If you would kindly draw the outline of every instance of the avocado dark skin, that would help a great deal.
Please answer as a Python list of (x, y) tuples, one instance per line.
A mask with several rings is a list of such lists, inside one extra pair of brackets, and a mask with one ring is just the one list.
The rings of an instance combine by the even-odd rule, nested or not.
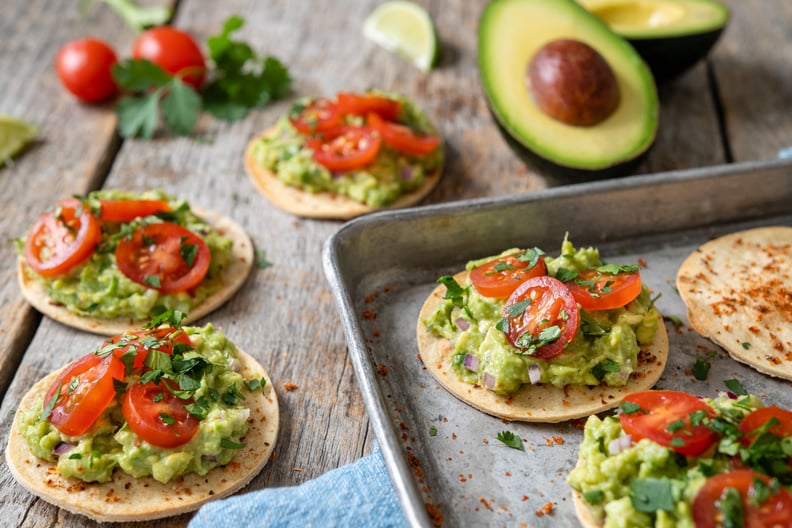
[[(710, 32), (663, 39), (629, 39), (630, 43), (642, 57), (649, 67), (657, 83), (664, 83), (674, 80), (686, 72), (700, 61), (702, 56), (706, 56), (718, 40), (724, 28), (722, 27)], [(698, 54), (691, 54), (690, 49), (700, 50)]]

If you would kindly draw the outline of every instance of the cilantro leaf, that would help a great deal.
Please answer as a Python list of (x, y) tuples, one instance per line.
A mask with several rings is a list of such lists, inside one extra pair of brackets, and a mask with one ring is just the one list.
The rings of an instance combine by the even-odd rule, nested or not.
[(514, 449), (520, 450), (524, 450), (523, 444), (521, 438), (513, 433), (509, 431), (502, 431), (497, 434), (497, 439), (503, 443), (507, 446)]
[(273, 263), (267, 260), (266, 255), (266, 250), (260, 248), (256, 249), (256, 261), (258, 269), (265, 269), (273, 266)]
[(144, 329), (151, 329), (156, 328), (163, 324), (167, 324), (174, 327), (180, 327), (186, 315), (185, 313), (178, 310), (165, 310), (156, 316), (148, 323), (144, 327)]
[(437, 430), (436, 426), (432, 425), (429, 429), (429, 435), (433, 437), (437, 435)]
[(627, 415), (630, 415), (640, 411), (645, 414), (646, 412), (640, 405), (632, 402), (624, 401), (620, 404), (620, 408), (623, 413)]
[(180, 253), (184, 261), (188, 268), (192, 268), (194, 262), (197, 255), (198, 249), (198, 245), (194, 244), (182, 244), (180, 248)]
[(697, 358), (692, 370), (693, 375), (696, 380), (703, 381), (707, 379), (711, 366), (710, 362), (705, 359), (699, 357)]
[(600, 381), (602, 381), (607, 373), (617, 373), (621, 371), (621, 366), (616, 362), (611, 359), (607, 358), (597, 363), (591, 371), (594, 376)]
[(53, 410), (55, 405), (61, 396), (62, 387), (62, 383), (63, 382), (59, 381), (55, 393), (50, 400), (46, 401), (42, 407), (42, 411), (39, 418), (39, 421), (44, 421), (49, 417)]
[(120, 135), (125, 138), (140, 137), (147, 139), (151, 138), (156, 130), (159, 119), (159, 111), (158, 104), (162, 91), (159, 89), (154, 92), (146, 96), (137, 97), (135, 96), (128, 96), (124, 97), (120, 100), (116, 109), (118, 116), (118, 126)]
[(617, 275), (621, 273), (638, 273), (640, 270), (639, 266), (635, 265), (606, 264), (595, 268), (598, 272), (609, 275)]
[(189, 135), (197, 122), (200, 114), (201, 106), (201, 98), (194, 89), (175, 76), (167, 86), (167, 93), (161, 101), (161, 106), (165, 122), (172, 131), (180, 135)]
[(572, 270), (565, 268), (559, 268), (556, 274), (556, 279), (562, 282), (569, 282), (577, 278), (578, 273)]
[(160, 67), (149, 60), (143, 59), (127, 59), (113, 66), (112, 71), (113, 78), (120, 88), (128, 91), (137, 92), (143, 92), (155, 87), (163, 87), (169, 84), (171, 80), (171, 76)]
[(227, 449), (239, 449), (243, 448), (247, 445), (243, 443), (238, 443), (234, 442), (227, 438), (223, 438), (220, 442), (221, 447)]
[(671, 482), (667, 479), (648, 478), (644, 479), (636, 479), (631, 482), (630, 489), (630, 500), (635, 509), (641, 512), (649, 513), (653, 513), (659, 510), (668, 511), (673, 511), (675, 504), (673, 496)]
[(729, 390), (738, 396), (743, 396), (748, 394), (740, 382), (736, 379), (729, 379), (724, 381), (724, 383)]
[(605, 496), (604, 492), (599, 489), (593, 489), (595, 490), (590, 490), (582, 494), (584, 499), (590, 504), (594, 505), (599, 504), (604, 500)]

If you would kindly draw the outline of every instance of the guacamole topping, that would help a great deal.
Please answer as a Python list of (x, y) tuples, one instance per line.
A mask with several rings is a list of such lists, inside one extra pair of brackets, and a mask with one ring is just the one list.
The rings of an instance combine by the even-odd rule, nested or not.
[[(383, 143), (374, 161), (361, 169), (344, 172), (332, 172), (314, 161), (312, 150), (306, 146), (307, 138), (292, 126), (287, 115), (280, 118), (271, 131), (257, 141), (253, 147), (253, 155), (257, 163), (274, 173), (279, 180), (286, 184), (311, 193), (327, 192), (342, 195), (374, 208), (387, 206), (401, 196), (421, 187), (428, 175), (440, 169), (443, 161), (443, 152), (441, 147), (425, 155), (407, 155), (392, 148)], [(428, 117), (411, 101), (402, 95), (393, 93), (372, 92), (400, 102), (402, 107), (396, 121), (421, 134), (438, 134)], [(363, 125), (363, 117), (349, 114), (344, 117), (346, 125)], [(292, 112), (307, 105), (312, 99), (308, 98), (296, 101)]]
[[(118, 190), (100, 190), (89, 193), (85, 199), (86, 204), (98, 204), (98, 200), (145, 199), (166, 200), (172, 211), (136, 220), (131, 223), (101, 223), (102, 234), (101, 241), (91, 256), (64, 277), (49, 278), (36, 274), (26, 263), (23, 269), (27, 276), (45, 287), (50, 300), (79, 315), (108, 319), (126, 317), (136, 320), (147, 320), (154, 314), (166, 310), (178, 310), (186, 313), (223, 287), (221, 275), (232, 259), (232, 241), (218, 234), (208, 223), (193, 212), (186, 201), (179, 200), (159, 190), (136, 193)], [(187, 292), (164, 294), (133, 281), (124, 275), (116, 265), (114, 251), (119, 238), (140, 222), (159, 222), (161, 218), (185, 227), (203, 239), (212, 254), (208, 272), (199, 286)], [(24, 240), (17, 240), (17, 252), (24, 256)]]
[[(497, 326), (501, 318), (506, 299), (488, 298), (479, 294), (468, 278), (461, 286), (465, 288), (461, 303), (451, 299), (445, 300), (431, 316), (423, 320), (428, 331), (453, 343), (453, 368), (459, 379), (467, 383), (480, 385), (502, 394), (514, 394), (523, 384), (534, 383), (550, 384), (560, 388), (569, 385), (605, 385), (617, 387), (625, 385), (637, 365), (640, 346), (651, 344), (657, 329), (659, 314), (652, 304), (648, 290), (644, 285), (640, 295), (624, 307), (607, 310), (590, 311), (580, 310), (580, 324), (576, 334), (559, 355), (550, 359), (543, 359), (527, 354), (513, 346)], [(561, 269), (578, 272), (603, 265), (596, 248), (575, 249), (571, 242), (564, 240), (559, 257), (544, 257), (549, 277), (556, 277)], [(510, 249), (498, 255), (469, 262), (466, 267), (468, 271), (500, 256), (517, 253), (518, 249)], [(469, 368), (471, 357), (475, 358), (476, 370)], [(540, 374), (536, 380), (536, 368)]]
[[(753, 468), (750, 452), (765, 440), (754, 442), (749, 450), (739, 442), (737, 425), (752, 411), (765, 406), (760, 399), (752, 395), (737, 396), (721, 392), (715, 399), (703, 398), (715, 412), (710, 428), (719, 432), (719, 438), (715, 444), (698, 456), (684, 456), (647, 438), (634, 443), (628, 442), (626, 448), (619, 445), (625, 436), (617, 416), (599, 417), (595, 415), (589, 417), (586, 422), (577, 465), (566, 479), (571, 487), (582, 494), (583, 500), (595, 519), (604, 520), (604, 528), (629, 527), (694, 528), (691, 503), (709, 477), (733, 470), (735, 456), (742, 458), (744, 464)], [(652, 499), (658, 509), (641, 507), (635, 493), (647, 482), (663, 484), (658, 489), (665, 490), (664, 494), (658, 492)], [(786, 488), (790, 489), (789, 482), (781, 479)]]
[[(136, 477), (150, 476), (163, 484), (191, 471), (203, 476), (212, 468), (228, 464), (244, 443), (250, 410), (244, 406), (244, 391), (265, 389), (259, 383), (251, 385), (236, 370), (238, 366), (236, 346), (210, 324), (204, 327), (183, 327), (194, 347), (182, 355), (185, 361), (203, 357), (210, 364), (201, 377), (199, 386), (193, 392), (193, 399), (201, 404), (201, 418), (198, 430), (189, 442), (174, 448), (157, 447), (138, 437), (125, 421), (118, 395), (85, 433), (75, 437), (63, 434), (46, 419), (41, 419), (43, 402), (42, 397), (29, 409), (20, 413), (18, 425), (34, 456), (56, 463), (56, 470), (65, 477), (72, 477), (88, 482), (108, 482), (116, 468)], [(140, 381), (140, 374), (131, 374), (126, 380), (127, 387)]]

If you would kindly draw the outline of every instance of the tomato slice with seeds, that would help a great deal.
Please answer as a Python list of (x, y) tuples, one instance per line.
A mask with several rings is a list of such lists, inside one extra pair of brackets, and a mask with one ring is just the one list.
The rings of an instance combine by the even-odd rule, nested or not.
[(562, 353), (565, 346), (575, 337), (579, 324), (579, 314), (576, 303), (566, 286), (556, 279), (548, 276), (530, 278), (517, 287), (507, 300), (502, 315), (508, 322), (508, 327), (504, 332), (509, 342), (516, 347), (535, 357), (549, 359)]
[(313, 159), (331, 171), (338, 172), (345, 172), (355, 170), (366, 166), (372, 163), (378, 154), (381, 143), (380, 138), (373, 134), (369, 127), (358, 127), (346, 126), (340, 135), (329, 141), (323, 141), (317, 138), (311, 138), (306, 141), (306, 145), (314, 151)]
[(421, 135), (410, 128), (406, 126), (389, 121), (385, 121), (378, 115), (370, 112), (367, 116), (367, 122), (381, 136), (383, 141), (392, 148), (409, 155), (427, 155), (436, 149), (440, 143), (440, 137), (431, 135)]
[(530, 250), (496, 258), (470, 270), (469, 276), (472, 284), (481, 295), (491, 298), (506, 298), (523, 282), (533, 277), (547, 275), (546, 265), (543, 258), (537, 254), (532, 254)]
[(205, 276), (209, 268), (211, 254), (205, 242), (196, 234), (181, 226), (167, 222), (147, 224), (135, 231), (131, 236), (122, 238), (117, 244), (115, 255), (118, 268), (127, 277), (137, 283), (165, 294), (189, 291), (198, 286)]
[(101, 238), (101, 230), (98, 222), (89, 209), (76, 199), (70, 198), (59, 201), (53, 210), (41, 215), (28, 233), (25, 244), (25, 258), (28, 265), (38, 274), (45, 277), (59, 277), (67, 274), (90, 257)]
[(180, 345), (193, 349), (193, 343), (182, 328), (163, 327), (154, 329), (130, 332), (107, 339), (104, 345), (112, 345), (121, 344), (118, 348), (113, 348), (113, 354), (119, 359), (129, 352), (135, 352), (135, 357), (132, 367), (134, 369), (141, 369), (150, 350), (156, 350), (171, 355), (176, 347)]
[(155, 446), (165, 448), (174, 448), (185, 444), (191, 440), (197, 432), (200, 424), (198, 420), (187, 410), (186, 406), (195, 402), (192, 398), (183, 400), (175, 396), (170, 390), (177, 390), (178, 386), (172, 381), (163, 379), (158, 383), (151, 382), (144, 384), (137, 382), (133, 383), (124, 394), (122, 405), (122, 412), (131, 430), (143, 440)]
[(100, 202), (100, 215), (99, 220), (107, 222), (129, 222), (135, 219), (155, 214), (161, 212), (166, 212), (171, 210), (170, 206), (165, 200), (145, 199), (134, 200), (132, 199), (127, 200), (123, 199), (111, 200), (102, 199)]
[(623, 413), (618, 416), (623, 429), (636, 442), (646, 438), (686, 456), (699, 455), (708, 449), (717, 439), (717, 434), (699, 421), (691, 422), (691, 413), (702, 413), (711, 418), (715, 417), (715, 411), (702, 400), (686, 393), (668, 390), (652, 390), (634, 393), (625, 397), (623, 401), (638, 405), (640, 409), (631, 413)]
[(739, 429), (744, 435), (741, 440), (744, 445), (750, 445), (754, 438), (753, 432), (760, 428), (775, 418), (778, 423), (769, 427), (767, 431), (780, 438), (792, 436), (792, 411), (780, 408), (776, 406), (769, 406), (754, 410), (743, 418), (739, 425)]
[(724, 525), (725, 516), (722, 505), (729, 488), (738, 491), (743, 515), (743, 519), (731, 519), (733, 526), (744, 526), (748, 528), (792, 528), (792, 495), (781, 485), (776, 492), (769, 492), (768, 496), (757, 506), (756, 499), (758, 495), (756, 489), (758, 480), (770, 486), (770, 479), (761, 473), (742, 469), (716, 475), (708, 479), (697, 493), (692, 503), (692, 517), (697, 528), (716, 528)]
[(616, 274), (609, 274), (593, 269), (578, 273), (577, 278), (566, 283), (572, 294), (584, 310), (607, 310), (622, 307), (632, 301), (641, 293), (642, 285), (639, 272), (629, 273), (623, 272)]
[[(115, 391), (113, 379), (123, 380), (125, 372), (124, 364), (112, 354), (102, 357), (93, 353), (89, 353), (73, 362), (59, 375), (46, 394), (44, 400), (44, 406), (53, 405), (48, 418), (56, 429), (69, 436), (78, 436), (86, 432), (114, 399)], [(52, 405), (53, 398), (58, 399)]]
[(401, 102), (386, 97), (374, 94), (357, 94), (342, 92), (337, 93), (337, 104), (342, 113), (365, 116), (369, 113), (374, 113), (380, 116), (384, 119), (392, 121), (396, 120), (401, 109)]
[(313, 100), (306, 104), (298, 103), (292, 109), (289, 115), (289, 121), (301, 134), (308, 135), (326, 132), (339, 127), (343, 125), (342, 114), (335, 102), (325, 98), (321, 98)]

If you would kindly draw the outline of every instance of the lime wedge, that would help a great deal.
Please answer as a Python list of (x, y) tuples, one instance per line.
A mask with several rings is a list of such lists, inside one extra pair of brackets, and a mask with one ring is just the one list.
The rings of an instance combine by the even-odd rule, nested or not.
[(424, 8), (414, 3), (404, 0), (393, 0), (385, 2), (376, 8), (366, 19), (363, 26), (363, 33), (365, 37), (387, 49), (403, 56), (412, 62), (417, 67), (425, 71), (430, 70), (438, 61), (440, 48), (439, 43), (433, 22), (430, 16)]
[(38, 127), (32, 124), (10, 116), (0, 115), (0, 168), (14, 156), (23, 150), (38, 134)]

